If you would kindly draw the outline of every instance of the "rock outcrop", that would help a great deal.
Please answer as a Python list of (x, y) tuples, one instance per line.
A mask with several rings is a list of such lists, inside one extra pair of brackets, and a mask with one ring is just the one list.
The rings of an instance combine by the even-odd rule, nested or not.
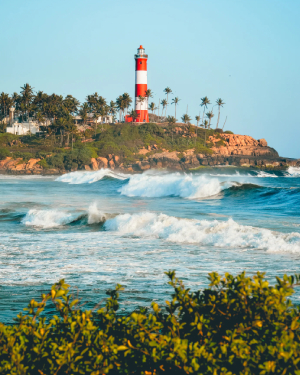
[(268, 146), (268, 145), (265, 139), (261, 139), (257, 140), (249, 136), (240, 135), (234, 134), (228, 134), (224, 133), (220, 134), (220, 138), (216, 138), (212, 136), (209, 137), (209, 142), (211, 142), (215, 145), (212, 148), (213, 152), (218, 155), (228, 155), (260, 156), (264, 156), (279, 157), (279, 156), (276, 150)]
[[(276, 168), (285, 168), (288, 166), (300, 166), (300, 160), (284, 158), (279, 157), (277, 151), (269, 147), (265, 139), (256, 140), (249, 136), (222, 133), (214, 137), (210, 137), (207, 141), (211, 145), (212, 155), (197, 153), (196, 154), (194, 148), (181, 153), (174, 151), (170, 152), (163, 149), (160, 153), (156, 144), (140, 150), (137, 155), (141, 160), (129, 164), (128, 159), (120, 157), (116, 155), (110, 154), (105, 157), (92, 158), (89, 165), (81, 166), (84, 171), (94, 171), (105, 168), (115, 169), (130, 173), (135, 172), (141, 172), (151, 169), (167, 169), (177, 171), (183, 171), (195, 169), (207, 166), (229, 165), (245, 167)], [(0, 160), (0, 173), (21, 174), (60, 174), (67, 171), (55, 169), (45, 169), (39, 164), (40, 159), (31, 159), (25, 162), (21, 159), (13, 159), (8, 156), (5, 160)]]

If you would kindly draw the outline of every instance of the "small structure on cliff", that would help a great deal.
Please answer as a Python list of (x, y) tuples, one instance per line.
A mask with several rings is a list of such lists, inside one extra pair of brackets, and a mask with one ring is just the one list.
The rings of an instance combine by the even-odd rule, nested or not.
[(17, 135), (35, 134), (39, 132), (40, 130), (38, 123), (29, 118), (27, 122), (22, 122), (20, 123), (14, 120), (14, 114), (15, 108), (11, 106), (9, 116), (9, 120), (10, 126), (6, 128), (6, 132), (9, 133)]

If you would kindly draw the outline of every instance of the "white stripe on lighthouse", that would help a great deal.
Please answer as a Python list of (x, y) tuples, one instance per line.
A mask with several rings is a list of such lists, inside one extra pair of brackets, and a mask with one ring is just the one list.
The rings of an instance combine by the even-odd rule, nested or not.
[(136, 78), (135, 76), (136, 82), (135, 80), (136, 84), (147, 84), (147, 71), (144, 71), (140, 70), (135, 72), (136, 74)]
[(140, 102), (138, 97), (136, 97), (135, 100), (136, 106), (135, 104), (135, 109), (138, 110), (147, 110), (148, 108), (148, 98), (146, 97), (144, 101), (142, 103)]

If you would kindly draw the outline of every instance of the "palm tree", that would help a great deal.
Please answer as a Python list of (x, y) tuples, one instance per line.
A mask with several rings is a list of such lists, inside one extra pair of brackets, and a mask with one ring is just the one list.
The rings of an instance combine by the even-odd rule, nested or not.
[(202, 128), (204, 128), (205, 137), (204, 146), (206, 146), (206, 130), (209, 126), (209, 124), (207, 120), (205, 119), (203, 123), (201, 125)]
[(217, 130), (220, 118), (220, 108), (224, 106), (222, 105), (226, 105), (225, 104), (221, 98), (218, 98), (216, 101), (217, 106), (218, 104), (218, 117), (216, 127)]
[(163, 117), (163, 112), (167, 105), (167, 100), (165, 99), (164, 98), (161, 102), (162, 108), (163, 106), (162, 111), (162, 115)]
[(154, 102), (151, 102), (149, 106), (149, 110), (153, 111), (152, 112), (152, 115), (155, 109), (156, 109), (155, 104)]
[[(196, 134), (196, 138), (197, 140), (197, 132), (200, 119), (200, 117), (198, 114), (196, 117), (195, 115), (195, 119), (197, 122)], [(196, 142), (196, 140), (194, 141)]]
[(122, 96), (123, 98), (125, 113), (125, 115), (127, 115), (127, 111), (129, 108), (132, 102), (132, 100), (129, 94), (128, 93), (124, 93)]
[[(165, 94), (167, 95), (167, 99), (166, 112), (167, 112), (168, 99), (168, 95), (173, 92), (172, 91), (169, 87), (166, 87), (164, 90)], [(165, 114), (166, 116), (166, 113)], [(176, 115), (175, 116), (176, 118)]]
[(132, 119), (132, 125), (133, 123), (139, 116), (139, 115), (136, 110), (132, 110), (129, 115)]
[(180, 100), (178, 97), (176, 97), (172, 99), (172, 103), (170, 104), (175, 104), (175, 119), (176, 117), (176, 107)]
[(82, 121), (83, 119), (83, 123), (85, 126), (88, 116), (88, 112), (89, 108), (87, 103), (84, 103), (81, 107), (80, 111), (79, 112), (79, 116), (80, 114)]
[(208, 116), (209, 121), (208, 128), (210, 128), (211, 122), (211, 120), (214, 116), (213, 112), (211, 111), (207, 113), (206, 114), (207, 118)]
[(204, 115), (205, 111), (207, 108), (208, 104), (210, 104), (210, 101), (206, 95), (205, 97), (201, 98), (201, 104), (199, 104), (203, 107), (203, 111), (202, 124), (203, 124), (204, 119)]
[(27, 116), (27, 120), (29, 120), (29, 111), (30, 105), (32, 102), (34, 95), (33, 88), (27, 83), (22, 87), (21, 88), (21, 102), (23, 103), (23, 107)]
[(171, 125), (175, 124), (176, 122), (176, 118), (173, 116), (168, 116), (167, 119), (168, 124)]
[(187, 123), (191, 121), (191, 117), (187, 114), (184, 114), (181, 118), (184, 123)]
[(146, 99), (146, 97), (144, 97), (141, 95), (138, 96), (138, 101), (140, 104), (140, 111), (142, 106), (143, 103)]
[[(120, 95), (116, 100), (116, 104), (117, 108), (119, 111), (119, 122), (121, 122), (122, 117), (122, 113), (124, 113), (126, 103), (125, 103), (123, 95)], [(126, 98), (125, 99), (126, 101)]]
[(114, 101), (110, 101), (109, 109), (108, 112), (113, 116), (113, 120), (114, 120), (116, 111), (116, 103)]
[(153, 96), (152, 90), (151, 89), (147, 89), (145, 92), (145, 96), (148, 98), (152, 98)]
[(95, 135), (96, 136), (98, 122), (99, 114), (97, 110), (95, 110), (93, 114), (94, 125)]

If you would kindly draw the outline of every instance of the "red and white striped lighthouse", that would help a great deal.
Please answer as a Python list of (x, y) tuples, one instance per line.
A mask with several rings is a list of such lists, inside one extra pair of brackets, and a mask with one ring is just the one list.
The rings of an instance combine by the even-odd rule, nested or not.
[(148, 97), (146, 96), (147, 86), (147, 65), (148, 55), (145, 54), (145, 50), (141, 44), (137, 50), (137, 54), (135, 54), (135, 67), (136, 65), (135, 72), (135, 109), (139, 117), (134, 121), (139, 122), (149, 122), (148, 109)]

